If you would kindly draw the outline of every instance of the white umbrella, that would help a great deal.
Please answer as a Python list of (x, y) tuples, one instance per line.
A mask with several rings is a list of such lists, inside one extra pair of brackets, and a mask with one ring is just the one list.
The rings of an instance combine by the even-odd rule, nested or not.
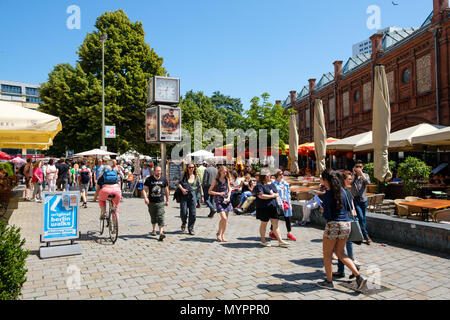
[(297, 114), (295, 114), (290, 116), (290, 124), (289, 145), (290, 169), (291, 173), (296, 174), (299, 172), (298, 159), (298, 140), (299, 142), (297, 123), (298, 123), (297, 119)]
[(326, 155), (326, 131), (324, 117), (323, 107), (323, 103), (321, 99), (316, 99), (314, 109), (314, 148), (316, 157), (316, 161), (317, 169), (319, 176), (320, 176), (322, 172), (326, 169), (325, 159)]
[(80, 153), (74, 155), (79, 157), (86, 156), (103, 156), (116, 155), (118, 154), (106, 151), (99, 149), (95, 149), (87, 151)]
[(16, 164), (25, 163), (26, 163), (26, 160), (23, 159), (19, 157), (17, 157), (13, 159), (10, 161)]
[(450, 146), (450, 127), (443, 127), (445, 128), (438, 129), (428, 133), (429, 134), (423, 134), (419, 136), (416, 136), (412, 138), (412, 143), (413, 145), (418, 144), (430, 145), (435, 146)]
[(353, 151), (355, 146), (359, 144), (364, 144), (371, 143), (372, 139), (372, 131), (371, 131), (363, 133), (352, 136), (327, 144), (327, 150)]
[(195, 152), (187, 154), (186, 158), (187, 157), (205, 158), (214, 157), (214, 154), (211, 152), (204, 150), (200, 150)]

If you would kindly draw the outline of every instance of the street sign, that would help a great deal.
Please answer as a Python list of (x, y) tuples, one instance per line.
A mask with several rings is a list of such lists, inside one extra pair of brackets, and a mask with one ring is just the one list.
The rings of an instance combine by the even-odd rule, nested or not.
[(115, 139), (116, 137), (116, 127), (114, 126), (105, 126), (105, 138), (110, 138)]
[(79, 238), (78, 227), (78, 212), (79, 198), (80, 194), (77, 192), (58, 192), (56, 193), (44, 193), (43, 211), (42, 228), (41, 240), (44, 242), (70, 240)]

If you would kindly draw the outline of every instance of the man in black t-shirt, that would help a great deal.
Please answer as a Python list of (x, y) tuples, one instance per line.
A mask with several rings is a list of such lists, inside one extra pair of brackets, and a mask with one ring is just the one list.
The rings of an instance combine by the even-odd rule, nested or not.
[(59, 191), (69, 191), (67, 190), (68, 182), (68, 178), (69, 166), (66, 164), (64, 159), (60, 159), (56, 165), (55, 166), (58, 170), (58, 176), (56, 182), (56, 187), (57, 187)]
[[(164, 222), (164, 215), (165, 213), (164, 206), (168, 206), (169, 197), (169, 193), (168, 182), (166, 178), (161, 176), (161, 167), (157, 166), (154, 170), (153, 175), (147, 177), (144, 183), (144, 187), (143, 192), (144, 200), (148, 208), (149, 213), (151, 218), (151, 222), (153, 227), (152, 236), (156, 236), (156, 224), (158, 224), (160, 233), (159, 241), (163, 241), (165, 237), (163, 229), (165, 225)], [(165, 201), (163, 200), (165, 195)]]

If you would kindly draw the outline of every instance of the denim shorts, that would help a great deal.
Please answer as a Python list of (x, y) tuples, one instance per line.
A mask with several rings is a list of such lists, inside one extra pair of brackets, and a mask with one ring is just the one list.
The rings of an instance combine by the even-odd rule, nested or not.
[(329, 221), (326, 225), (323, 237), (332, 240), (340, 239), (341, 240), (347, 239), (349, 237), (351, 229), (351, 222), (333, 221)]

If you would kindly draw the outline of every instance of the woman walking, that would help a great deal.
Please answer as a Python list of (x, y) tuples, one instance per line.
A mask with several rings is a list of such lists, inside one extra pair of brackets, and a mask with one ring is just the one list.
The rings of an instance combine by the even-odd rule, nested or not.
[(195, 235), (194, 228), (195, 223), (196, 219), (196, 207), (198, 195), (200, 191), (201, 199), (202, 203), (204, 198), (202, 188), (200, 182), (200, 180), (196, 172), (195, 164), (191, 163), (187, 166), (178, 186), (182, 193), (180, 201), (180, 215), (182, 220), (182, 224), (181, 229), (184, 232), (186, 228), (186, 223), (188, 223), (188, 231), (190, 235)]
[(231, 204), (231, 186), (230, 175), (228, 170), (226, 166), (221, 166), (218, 171), (218, 173), (211, 186), (209, 190), (209, 194), (214, 196), (215, 201), (216, 209), (220, 216), (220, 219), (218, 231), (216, 235), (219, 242), (226, 242), (228, 241), (224, 236), (226, 230), (228, 219), (229, 213), (233, 211), (233, 208)]
[(41, 170), (42, 163), (41, 161), (37, 161), (34, 165), (33, 170), (33, 176), (31, 181), (34, 185), (34, 187), (33, 194), (31, 199), (37, 202), (42, 202), (43, 198), (43, 191), (42, 186), (44, 178), (43, 176), (42, 169)]
[(254, 187), (254, 193), (256, 197), (256, 218), (261, 221), (260, 229), (261, 243), (264, 247), (268, 247), (271, 245), (266, 242), (265, 236), (268, 222), (270, 221), (273, 227), (273, 232), (281, 247), (289, 247), (288, 243), (282, 240), (278, 226), (278, 211), (276, 198), (279, 197), (278, 191), (275, 185), (271, 181), (271, 176), (269, 170), (262, 170), (260, 175), (258, 184)]
[(352, 260), (348, 256), (344, 254), (344, 249), (351, 230), (351, 212), (353, 208), (351, 204), (349, 192), (343, 188), (338, 172), (334, 171), (330, 169), (326, 169), (322, 174), (321, 183), (325, 187), (326, 191), (322, 197), (323, 203), (323, 215), (327, 221), (323, 237), (323, 257), (326, 276), (326, 280), (316, 284), (324, 288), (333, 289), (334, 287), (332, 276), (332, 256), (334, 251), (339, 260), (343, 262), (352, 272), (356, 279), (358, 292), (365, 286), (367, 280), (362, 277)]
[(56, 192), (56, 181), (58, 174), (58, 170), (54, 164), (54, 160), (52, 159), (50, 159), (48, 163), (46, 171), (46, 175), (48, 186), (48, 191), (51, 192)]
[[(273, 182), (277, 189), (283, 204), (283, 210), (287, 231), (287, 237), (289, 240), (296, 241), (296, 239), (291, 233), (292, 228), (291, 227), (291, 219), (292, 215), (291, 198), (289, 185), (283, 178), (283, 174), (282, 170), (278, 170), (275, 174), (275, 181)], [(272, 239), (276, 239), (275, 235), (272, 230), (269, 235)], [(274, 228), (271, 226), (271, 230)]]
[[(353, 177), (352, 173), (348, 171), (343, 171), (345, 172), (341, 173), (342, 183), (343, 187), (349, 191), (351, 190), (352, 187)], [(355, 265), (359, 272), (360, 269), (354, 258), (353, 251), (353, 242), (347, 240), (346, 245), (346, 253), (350, 259), (352, 259)], [(344, 269), (344, 265), (339, 259), (338, 264), (338, 270), (337, 272), (333, 272), (333, 277), (337, 278), (341, 278), (345, 277)], [(353, 198), (350, 191), (349, 196), (350, 195), (351, 196), (350, 200), (352, 207), (355, 208), (353, 201)], [(353, 217), (357, 216), (356, 215), (356, 212), (353, 208), (352, 212)], [(351, 275), (350, 278), (351, 279), (355, 276)]]

